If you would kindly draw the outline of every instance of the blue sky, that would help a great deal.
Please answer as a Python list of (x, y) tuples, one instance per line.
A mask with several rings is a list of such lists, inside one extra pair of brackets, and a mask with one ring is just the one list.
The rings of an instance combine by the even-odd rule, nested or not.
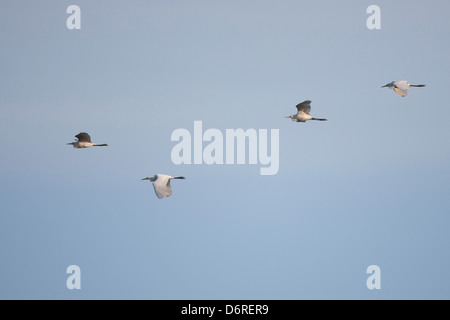
[[(448, 299), (450, 295), (449, 218), (449, 97), (449, 1), (434, 0), (432, 6), (422, 1), (167, 1), (18, 1), (0, 2), (0, 144), (0, 208), (0, 299), (49, 299)], [(259, 176), (259, 165), (174, 165), (171, 160), (171, 132), (182, 127), (192, 131), (195, 120), (202, 120), (204, 128), (280, 129), (280, 171), (276, 176)], [(173, 182), (173, 197), (158, 201), (150, 183), (139, 180), (156, 172), (188, 178)], [(311, 98), (313, 115), (330, 119), (326, 122), (294, 123), (282, 117), (295, 113), (295, 104)], [(65, 145), (80, 131), (88, 131), (96, 142), (110, 144), (108, 148), (77, 150)], [(427, 84), (425, 89), (411, 89), (406, 99), (380, 87), (394, 79)], [(82, 291), (69, 291), (66, 287), (66, 268), (74, 263), (82, 269)], [(375, 264), (382, 268), (382, 291), (368, 291), (366, 267)], [(73, 3), (81, 7), (82, 30), (68, 31), (66, 8)], [(367, 6), (374, 4), (381, 7), (382, 30), (367, 30)]]

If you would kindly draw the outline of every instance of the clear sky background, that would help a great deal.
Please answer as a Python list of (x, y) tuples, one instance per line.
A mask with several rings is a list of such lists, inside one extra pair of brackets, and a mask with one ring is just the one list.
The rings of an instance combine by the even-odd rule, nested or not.
[[(450, 4), (447, 0), (419, 1), (255, 1), (115, 1), (8, 1), (0, 1), (0, 254), (0, 299), (35, 299), (450, 299), (449, 101), (450, 95)], [(280, 129), (280, 170), (277, 176), (260, 176), (256, 165), (173, 165), (171, 159), (171, 133), (180, 127), (192, 131), (194, 120), (202, 120), (204, 128)], [(187, 176), (187, 180), (173, 182), (173, 197), (158, 200), (150, 183), (139, 179), (158, 173)], [(296, 112), (295, 104), (311, 98), (313, 116), (329, 118), (329, 122), (294, 123), (282, 117)], [(91, 133), (94, 142), (110, 144), (108, 148), (76, 150), (67, 145), (80, 130)], [(394, 79), (427, 84), (426, 88), (412, 88), (407, 99), (380, 87)], [(66, 267), (75, 264), (82, 268), (82, 291), (68, 291)], [(375, 264), (382, 268), (382, 291), (368, 291), (366, 267)], [(68, 31), (66, 8), (73, 3), (81, 7), (82, 30)], [(374, 4), (381, 6), (382, 30), (367, 30), (367, 6)]]

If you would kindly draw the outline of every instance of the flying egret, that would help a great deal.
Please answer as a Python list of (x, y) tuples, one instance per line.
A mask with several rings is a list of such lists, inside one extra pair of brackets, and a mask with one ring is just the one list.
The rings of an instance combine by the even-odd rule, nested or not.
[(161, 174), (157, 174), (153, 176), (152, 176), (142, 179), (142, 181), (148, 180), (152, 182), (153, 182), (154, 189), (156, 194), (159, 199), (161, 199), (165, 197), (169, 197), (172, 195), (172, 191), (171, 187), (170, 182), (173, 179), (185, 179), (185, 177), (174, 177), (167, 175)]
[(394, 90), (396, 93), (402, 97), (406, 97), (407, 95), (407, 93), (410, 87), (425, 87), (425, 85), (413, 85), (408, 83), (408, 81), (403, 80), (401, 81), (394, 81), (390, 83), (389, 83), (382, 87), (383, 88), (387, 87)]
[(305, 122), (309, 120), (326, 121), (327, 121), (327, 119), (317, 118), (315, 118), (310, 115), (311, 107), (311, 100), (307, 100), (297, 105), (296, 107), (298, 111), (297, 114), (291, 116), (287, 116), (284, 118), (290, 118), (292, 121), (297, 122)]
[(78, 141), (73, 142), (66, 144), (69, 145), (73, 145), (74, 148), (87, 148), (97, 146), (97, 147), (101, 147), (108, 146), (107, 144), (102, 144), (98, 145), (91, 142), (91, 138), (88, 133), (82, 132), (75, 136), (78, 140)]

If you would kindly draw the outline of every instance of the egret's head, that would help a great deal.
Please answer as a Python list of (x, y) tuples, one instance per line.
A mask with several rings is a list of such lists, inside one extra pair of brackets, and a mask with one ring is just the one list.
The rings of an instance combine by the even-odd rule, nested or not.
[(392, 82), (390, 83), (389, 83), (383, 86), (382, 88), (389, 87), (390, 88), (394, 86), (394, 83)]
[(158, 177), (154, 176), (151, 176), (147, 177), (141, 180), (144, 181), (148, 180), (153, 182), (157, 180), (155, 179)]
[(293, 115), (284, 117), (285, 118), (289, 118), (293, 121), (296, 122), (296, 115)]

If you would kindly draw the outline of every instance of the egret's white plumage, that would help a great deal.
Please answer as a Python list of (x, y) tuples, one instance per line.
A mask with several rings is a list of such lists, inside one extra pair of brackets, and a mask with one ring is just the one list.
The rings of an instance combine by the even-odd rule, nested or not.
[(394, 90), (398, 95), (402, 97), (406, 97), (408, 93), (409, 88), (412, 87), (425, 87), (425, 85), (413, 85), (408, 83), (408, 81), (404, 80), (400, 81), (394, 81), (390, 83), (389, 83), (382, 87), (383, 88), (387, 87)]
[(153, 176), (152, 176), (142, 179), (143, 180), (148, 180), (152, 182), (153, 182), (154, 189), (156, 194), (159, 199), (161, 199), (165, 197), (169, 197), (172, 195), (172, 191), (171, 187), (170, 182), (173, 179), (185, 179), (185, 177), (174, 177), (167, 175), (161, 174), (157, 174)]
[(74, 142), (69, 143), (66, 145), (71, 145), (75, 148), (79, 149), (80, 148), (87, 148), (97, 146), (95, 147), (100, 147), (109, 146), (106, 144), (101, 144), (99, 145), (92, 143), (91, 138), (88, 133), (84, 132), (82, 132), (75, 136), (78, 140)]
[(327, 119), (315, 118), (310, 115), (311, 109), (311, 102), (310, 100), (306, 100), (296, 106), (297, 110), (297, 114), (291, 116), (287, 116), (284, 118), (290, 118), (292, 121), (297, 122), (305, 122), (309, 120), (326, 121), (327, 121)]

